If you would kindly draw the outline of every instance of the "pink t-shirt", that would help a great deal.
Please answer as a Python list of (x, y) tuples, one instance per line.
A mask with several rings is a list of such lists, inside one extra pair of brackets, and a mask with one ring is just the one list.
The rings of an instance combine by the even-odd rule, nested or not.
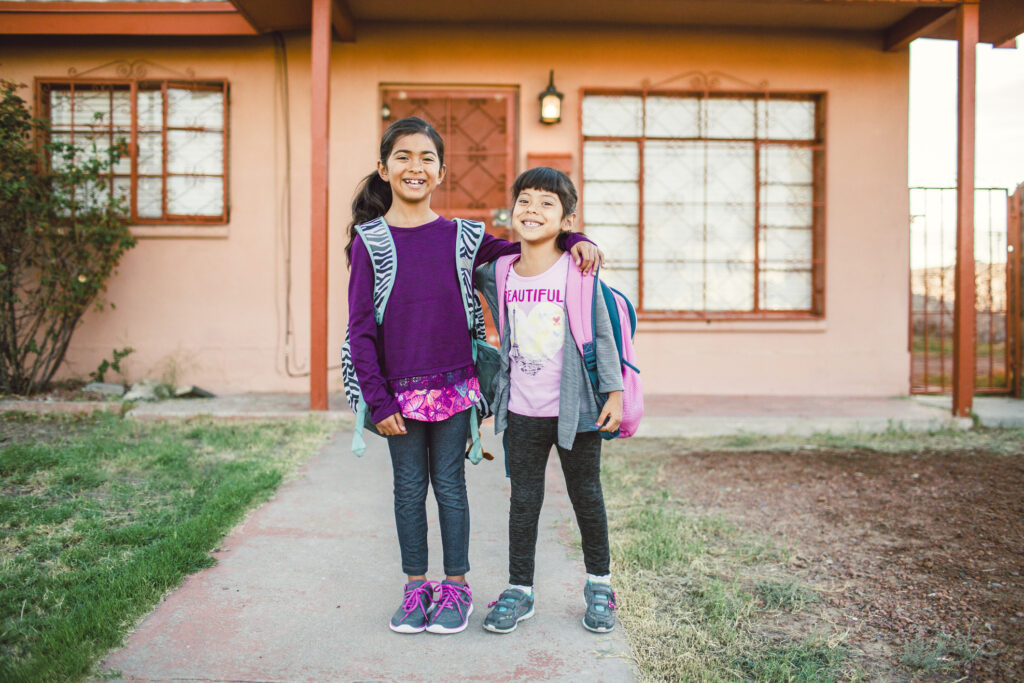
[(569, 254), (565, 253), (547, 271), (535, 276), (526, 277), (516, 274), (514, 265), (509, 272), (505, 292), (506, 319), (510, 335), (510, 393), (508, 410), (517, 414), (534, 417), (557, 417), (559, 413), (559, 394), (566, 321), (564, 304), (566, 281), (570, 259)]

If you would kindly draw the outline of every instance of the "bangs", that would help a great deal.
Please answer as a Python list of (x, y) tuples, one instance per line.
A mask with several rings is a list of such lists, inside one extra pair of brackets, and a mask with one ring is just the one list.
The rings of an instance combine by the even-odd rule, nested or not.
[(577, 192), (570, 178), (564, 172), (548, 167), (537, 167), (528, 170), (519, 175), (514, 182), (512, 190), (512, 197), (514, 201), (522, 191), (528, 189), (538, 190), (552, 193), (558, 196), (562, 204), (564, 216), (575, 212), (577, 200)]

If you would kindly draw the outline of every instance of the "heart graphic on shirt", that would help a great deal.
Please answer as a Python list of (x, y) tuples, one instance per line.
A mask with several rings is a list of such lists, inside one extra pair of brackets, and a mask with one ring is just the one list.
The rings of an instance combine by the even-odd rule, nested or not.
[(512, 323), (512, 345), (510, 357), (521, 371), (529, 375), (536, 375), (550, 359), (560, 352), (565, 338), (563, 309), (560, 305), (549, 302), (542, 302), (535, 305), (527, 315), (520, 306), (514, 303), (509, 303), (509, 313)]

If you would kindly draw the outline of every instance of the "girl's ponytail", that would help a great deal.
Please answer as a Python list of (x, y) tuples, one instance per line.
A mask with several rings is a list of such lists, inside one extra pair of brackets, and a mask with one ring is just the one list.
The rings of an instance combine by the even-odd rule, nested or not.
[[(375, 170), (363, 179), (357, 187), (357, 192), (352, 204), (352, 220), (348, 229), (349, 236), (345, 251), (347, 263), (351, 266), (351, 249), (356, 235), (355, 226), (385, 215), (392, 205), (392, 191), (389, 183), (381, 178)], [(396, 141), (403, 136), (413, 134), (423, 134), (429, 137), (437, 150), (439, 165), (444, 166), (444, 143), (439, 133), (426, 121), (418, 117), (406, 117), (391, 124), (381, 138), (379, 160), (386, 164)]]
[(368, 175), (359, 183), (352, 205), (352, 220), (348, 227), (348, 240), (345, 250), (347, 264), (351, 266), (351, 250), (356, 234), (355, 226), (375, 219), (385, 215), (390, 208), (392, 201), (392, 191), (389, 183), (381, 178), (376, 170)]

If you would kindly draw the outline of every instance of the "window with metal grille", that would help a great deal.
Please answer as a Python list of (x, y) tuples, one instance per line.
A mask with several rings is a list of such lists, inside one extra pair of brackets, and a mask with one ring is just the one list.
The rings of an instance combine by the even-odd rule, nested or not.
[(609, 254), (603, 277), (634, 301), (644, 318), (763, 318), (814, 317), (823, 315), (824, 120), (822, 95), (672, 93), (585, 91), (582, 102), (582, 220), (587, 234)]
[(39, 112), (51, 125), (51, 140), (69, 143), (81, 149), (80, 155), (102, 154), (119, 139), (128, 143), (129, 155), (121, 159), (110, 175), (110, 191), (125, 199), (130, 208), (130, 222), (137, 224), (221, 224), (227, 222), (227, 130), (228, 87), (225, 81), (182, 82), (163, 80), (64, 82), (40, 80), (38, 84)]

